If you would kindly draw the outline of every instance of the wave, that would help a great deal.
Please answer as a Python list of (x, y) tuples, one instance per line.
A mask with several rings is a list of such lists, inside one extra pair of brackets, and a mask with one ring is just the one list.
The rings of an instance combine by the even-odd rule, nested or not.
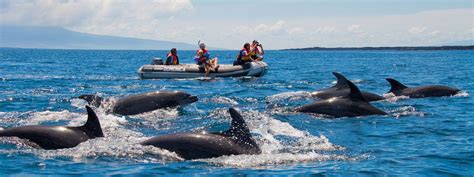
[[(9, 138), (1, 138), (3, 142), (14, 143), (17, 147), (17, 149), (4, 149), (0, 150), (0, 153), (25, 153), (34, 154), (42, 158), (70, 157), (76, 161), (80, 161), (89, 158), (105, 157), (122, 158), (138, 161), (153, 162), (163, 162), (173, 160), (183, 160), (174, 153), (150, 146), (142, 146), (138, 143), (147, 139), (142, 133), (130, 130), (126, 128), (128, 121), (123, 117), (118, 117), (113, 115), (103, 114), (98, 114), (105, 137), (92, 139), (82, 143), (75, 147), (66, 149), (52, 150), (46, 150), (28, 147), (29, 143), (27, 141), (16, 138), (13, 139)], [(71, 126), (79, 126), (84, 124), (87, 118), (87, 114), (72, 113), (68, 111), (55, 112), (47, 111), (32, 114), (33, 118), (29, 119), (25, 119), (26, 123), (24, 124), (34, 124), (40, 122), (48, 122), (67, 119), (71, 119), (68, 125)]]
[(451, 97), (469, 97), (470, 96), (468, 92), (466, 91), (461, 91), (456, 94)]
[(354, 160), (357, 158), (353, 158), (343, 155), (330, 155), (322, 154), (314, 152), (308, 152), (310, 153), (300, 154), (285, 153), (275, 154), (247, 155), (227, 156), (209, 159), (197, 160), (195, 161), (200, 161), (215, 165), (228, 167), (249, 168), (261, 168), (262, 166), (275, 165), (279, 165), (292, 164), (306, 162), (316, 162), (334, 160), (340, 160), (345, 161)]
[(399, 118), (403, 116), (414, 116), (423, 117), (427, 114), (426, 112), (418, 111), (415, 107), (411, 106), (403, 106), (393, 110), (389, 111), (390, 114), (397, 118)]
[[(355, 84), (359, 83), (363, 83), (366, 81), (362, 79), (355, 79), (353, 80), (349, 80)], [(337, 84), (337, 80), (335, 80), (330, 83), (334, 85)]]
[(384, 93), (382, 96), (387, 99), (385, 99), (387, 102), (394, 103), (400, 100), (410, 99), (409, 98), (408, 96), (396, 96), (392, 93), (391, 92), (389, 93)]
[(283, 122), (273, 118), (267, 114), (254, 111), (247, 111), (242, 113), (243, 117), (246, 118), (247, 123), (251, 132), (256, 138), (257, 142), (262, 150), (262, 154), (252, 155), (237, 155), (225, 156), (208, 159), (199, 159), (194, 161), (204, 162), (220, 166), (246, 168), (259, 168), (266, 165), (291, 164), (312, 161), (343, 160), (354, 159), (338, 152), (346, 148), (330, 143), (329, 141), (324, 135), (314, 136), (307, 132), (298, 130), (290, 125), (289, 123)]
[[(272, 117), (266, 113), (250, 110), (241, 112), (247, 122), (248, 126), (262, 150), (262, 154), (254, 155), (237, 155), (208, 159), (199, 159), (199, 161), (225, 166), (238, 167), (259, 167), (263, 165), (270, 165), (314, 161), (339, 160), (348, 160), (352, 158), (340, 152), (346, 148), (333, 144), (323, 135), (315, 136), (305, 131), (301, 131), (295, 128), (286, 122), (282, 122)], [(117, 116), (97, 111), (105, 136), (106, 137), (93, 139), (84, 142), (73, 148), (54, 150), (45, 150), (29, 147), (27, 143), (23, 140), (6, 140), (2, 138), (2, 141), (9, 141), (16, 144), (17, 149), (1, 149), (0, 153), (25, 153), (34, 154), (42, 158), (50, 158), (65, 157), (74, 159), (76, 161), (82, 161), (89, 158), (108, 157), (147, 163), (163, 163), (184, 160), (172, 152), (150, 146), (141, 146), (139, 143), (147, 139), (142, 133), (126, 128), (131, 124), (125, 116)], [(47, 122), (56, 122), (62, 120), (69, 120), (68, 126), (78, 126), (84, 124), (87, 118), (87, 114), (64, 111), (55, 112), (53, 111), (44, 111), (30, 114), (30, 118), (22, 120), (22, 124), (35, 124)], [(177, 110), (158, 110), (147, 114), (137, 115), (136, 117), (147, 119), (152, 118), (156, 119), (155, 114), (177, 115)], [(229, 113), (224, 109), (217, 109), (209, 116), (216, 117), (223, 117), (222, 121), (231, 119)]]
[(216, 96), (218, 97), (214, 97), (209, 99), (204, 99), (204, 102), (212, 102), (216, 103), (223, 104), (231, 106), (235, 106), (239, 104), (237, 101), (231, 98), (222, 96)]
[(174, 119), (178, 117), (179, 116), (179, 112), (178, 108), (166, 108), (162, 109), (159, 109), (148, 112), (143, 113), (131, 116), (129, 117), (133, 118), (145, 120), (152, 122), (156, 122), (165, 120)]
[(267, 102), (272, 103), (284, 101), (288, 100), (289, 101), (301, 100), (311, 98), (311, 92), (301, 91), (297, 91), (295, 92), (286, 92), (277, 94), (267, 97)]

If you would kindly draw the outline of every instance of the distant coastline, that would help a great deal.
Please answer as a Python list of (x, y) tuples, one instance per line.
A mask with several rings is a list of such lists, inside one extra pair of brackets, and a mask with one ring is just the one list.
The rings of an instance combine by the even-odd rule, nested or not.
[(474, 50), (474, 45), (469, 45), (467, 46), (427, 46), (411, 47), (405, 46), (407, 47), (316, 47), (300, 48), (280, 49), (283, 50), (303, 50), (307, 51), (308, 50), (394, 50), (403, 51), (424, 50)]

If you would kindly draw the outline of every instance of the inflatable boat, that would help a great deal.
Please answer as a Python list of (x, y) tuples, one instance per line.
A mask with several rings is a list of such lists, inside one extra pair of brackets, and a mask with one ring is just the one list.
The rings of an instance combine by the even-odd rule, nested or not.
[[(145, 79), (150, 79), (173, 78), (197, 78), (204, 77), (205, 72), (203, 68), (195, 64), (166, 65), (162, 65), (160, 61), (160, 63), (153, 62), (152, 64), (146, 65), (141, 66), (138, 70), (138, 74), (140, 78)], [(267, 72), (268, 66), (265, 62), (261, 61), (257, 61), (241, 65), (232, 65), (220, 64), (220, 67), (215, 72), (211, 72), (207, 77), (232, 77), (251, 76), (258, 77), (262, 76)]]

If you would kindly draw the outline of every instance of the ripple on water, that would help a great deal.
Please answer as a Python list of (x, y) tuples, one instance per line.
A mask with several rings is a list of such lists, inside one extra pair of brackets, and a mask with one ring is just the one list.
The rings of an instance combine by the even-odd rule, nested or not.
[[(209, 159), (202, 159), (196, 160), (220, 166), (233, 167), (255, 168), (259, 168), (270, 165), (274, 165), (291, 164), (305, 162), (314, 162), (332, 160), (348, 160), (355, 159), (340, 152), (346, 148), (330, 143), (329, 141), (324, 135), (314, 136), (307, 132), (301, 131), (296, 129), (286, 122), (282, 122), (273, 118), (267, 114), (255, 111), (244, 111), (242, 114), (261, 149), (263, 154), (253, 155), (238, 155), (226, 156)], [(223, 117), (230, 118), (225, 111), (220, 111), (216, 114), (222, 114)], [(282, 137), (292, 137), (290, 138), (280, 138)]]

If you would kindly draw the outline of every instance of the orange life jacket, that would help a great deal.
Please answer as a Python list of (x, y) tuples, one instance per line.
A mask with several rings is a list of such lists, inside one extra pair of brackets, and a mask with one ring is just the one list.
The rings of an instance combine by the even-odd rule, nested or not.
[[(242, 48), (239, 53), (239, 54), (238, 60), (246, 61), (251, 60), (251, 58), (249, 54), (249, 50), (245, 49), (247, 48)], [(245, 52), (243, 51), (247, 52), (247, 56), (244, 56), (243, 52)]]

